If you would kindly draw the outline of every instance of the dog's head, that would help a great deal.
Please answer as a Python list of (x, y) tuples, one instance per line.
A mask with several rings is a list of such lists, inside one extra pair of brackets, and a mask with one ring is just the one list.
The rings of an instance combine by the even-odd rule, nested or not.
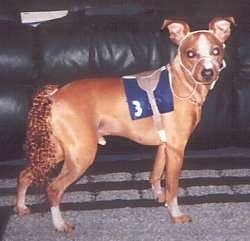
[(167, 27), (170, 35), (170, 39), (176, 44), (178, 45), (178, 52), (180, 64), (186, 73), (192, 76), (192, 77), (197, 83), (206, 84), (210, 84), (214, 82), (218, 79), (219, 75), (221, 69), (225, 67), (224, 56), (224, 50), (225, 44), (223, 43), (227, 40), (231, 33), (231, 25), (236, 23), (235, 22), (233, 17), (228, 17), (224, 18), (216, 18), (212, 20), (209, 24), (209, 30), (203, 30), (190, 32), (190, 28), (188, 24), (182, 21), (164, 20), (163, 28)]

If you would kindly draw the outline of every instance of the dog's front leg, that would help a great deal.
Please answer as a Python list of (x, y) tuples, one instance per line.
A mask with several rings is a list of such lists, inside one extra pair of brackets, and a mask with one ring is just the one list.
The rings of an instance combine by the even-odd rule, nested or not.
[(163, 143), (158, 147), (152, 171), (150, 175), (150, 181), (154, 197), (159, 202), (165, 202), (165, 192), (163, 188), (161, 186), (161, 180), (162, 174), (165, 168), (166, 162), (166, 143)]
[(183, 223), (190, 222), (192, 221), (191, 217), (187, 215), (182, 213), (179, 207), (178, 202), (179, 179), (182, 167), (184, 154), (184, 147), (186, 147), (182, 145), (172, 146), (168, 144), (167, 146), (166, 153), (167, 157), (166, 168), (166, 178), (165, 176), (166, 184), (166, 201), (165, 205), (168, 209), (170, 213), (173, 223)]

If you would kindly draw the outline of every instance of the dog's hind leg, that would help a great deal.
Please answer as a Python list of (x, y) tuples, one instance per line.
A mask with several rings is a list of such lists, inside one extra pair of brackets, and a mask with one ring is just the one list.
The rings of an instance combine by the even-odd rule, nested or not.
[(30, 214), (30, 209), (26, 206), (25, 201), (26, 193), (29, 187), (33, 181), (34, 180), (34, 176), (33, 176), (31, 171), (31, 167), (29, 166), (20, 173), (18, 180), (17, 192), (16, 201), (15, 212), (17, 212), (20, 216), (24, 216), (25, 215)]
[(150, 181), (153, 193), (156, 200), (158, 200), (158, 202), (165, 202), (165, 192), (163, 188), (161, 186), (161, 179), (164, 169), (165, 171), (166, 159), (166, 145), (168, 144), (163, 143), (158, 147), (152, 171), (150, 175)]
[(60, 207), (60, 203), (64, 193), (68, 186), (69, 186), (74, 182), (80, 177), (82, 176), (87, 169), (92, 163), (95, 157), (97, 148), (97, 141), (91, 145), (89, 140), (84, 140), (78, 139), (80, 143), (77, 147), (73, 146), (65, 146), (64, 150), (65, 156), (64, 164), (60, 174), (48, 185), (47, 190), (48, 198), (51, 206), (51, 210), (52, 220), (55, 228), (59, 231), (69, 232), (73, 230), (74, 226), (70, 224), (65, 222), (61, 214)]
[(29, 164), (20, 174), (18, 179), (15, 211), (20, 215), (30, 214), (29, 208), (25, 204), (25, 199), (26, 193), (28, 189), (32, 182), (39, 183), (46, 181), (46, 177), (48, 173), (62, 158), (59, 146), (57, 142), (51, 134), (51, 130), (50, 126), (47, 121), (50, 115), (51, 101), (48, 99), (48, 95), (58, 89), (57, 87), (52, 85), (48, 85), (39, 90), (33, 99), (32, 106), (28, 114), (27, 125), (26, 139), (24, 147), (25, 147), (26, 158)]
[[(47, 180), (45, 176), (56, 163), (59, 163), (63, 159), (62, 155), (62, 151), (59, 144), (55, 142), (55, 153), (53, 156), (53, 162), (54, 164), (50, 166), (50, 159), (51, 155), (44, 150), (42, 151), (38, 147), (37, 152), (37, 153), (41, 152), (43, 157), (47, 156), (47, 160), (49, 164), (47, 164), (47, 170), (43, 167), (42, 163), (36, 162), (38, 163), (30, 163), (25, 169), (21, 171), (19, 176), (17, 186), (16, 205), (14, 209), (17, 214), (21, 216), (25, 215), (30, 214), (30, 209), (26, 206), (25, 202), (26, 194), (28, 189), (32, 183), (39, 184), (47, 184)], [(54, 139), (51, 135), (51, 139), (54, 140)]]

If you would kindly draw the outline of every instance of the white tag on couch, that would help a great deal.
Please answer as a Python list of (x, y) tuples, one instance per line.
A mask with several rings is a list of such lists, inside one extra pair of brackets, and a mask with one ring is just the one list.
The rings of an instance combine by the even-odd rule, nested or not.
[(47, 11), (29, 12), (21, 12), (20, 14), (22, 23), (31, 24), (36, 24), (41, 22), (55, 19), (63, 17), (67, 15), (68, 14), (68, 10), (61, 10), (57, 11)]

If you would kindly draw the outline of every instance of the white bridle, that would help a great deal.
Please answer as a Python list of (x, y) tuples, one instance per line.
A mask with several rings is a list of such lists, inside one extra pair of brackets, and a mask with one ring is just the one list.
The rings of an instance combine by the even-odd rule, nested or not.
[[(222, 65), (223, 66), (219, 66), (219, 64), (213, 60), (210, 56), (204, 56), (200, 57), (199, 61), (193, 66), (192, 70), (190, 70), (183, 64), (181, 56), (181, 50), (180, 50), (183, 43), (188, 37), (197, 33), (213, 33), (209, 30), (199, 30), (197, 31), (189, 32), (181, 41), (177, 50), (177, 55), (179, 59), (180, 65), (191, 78), (194, 82), (194, 86), (191, 92), (186, 96), (180, 96), (176, 94), (173, 88), (172, 78), (170, 69), (169, 70), (169, 77), (170, 85), (173, 95), (177, 98), (181, 100), (184, 100), (191, 99), (191, 98), (194, 94), (196, 90), (198, 85), (205, 85), (210, 84), (210, 89), (211, 91), (214, 87), (219, 77), (219, 75), (218, 74), (218, 78), (208, 83), (201, 82), (195, 79), (194, 76), (194, 71), (196, 67), (200, 62), (205, 60), (206, 61), (214, 64), (218, 67), (218, 71), (219, 73), (226, 67), (226, 63), (224, 59), (223, 58)], [(225, 44), (223, 44), (223, 48), (225, 48)], [(168, 64), (168, 68), (171, 68), (170, 67)]]
[[(199, 31), (190, 32), (182, 39), (177, 50), (177, 54), (179, 58), (180, 64), (184, 70), (185, 70), (195, 83), (196, 85), (200, 84), (201, 85), (205, 85), (210, 84), (210, 89), (213, 89), (218, 78), (214, 80), (211, 82), (205, 82), (207, 83), (201, 82), (199, 81), (194, 78), (194, 72), (197, 66), (200, 62), (205, 60), (206, 62), (211, 63), (217, 67), (219, 73), (226, 67), (226, 63), (224, 59), (223, 58), (222, 65), (221, 67), (220, 65), (209, 56), (204, 56), (204, 55), (200, 57), (197, 63), (193, 66), (191, 70), (190, 70), (183, 64), (181, 56), (181, 50), (180, 50), (182, 46), (184, 41), (189, 37), (197, 33), (212, 33), (211, 31), (207, 30), (197, 30)], [(225, 48), (225, 44), (223, 44), (223, 48)]]

